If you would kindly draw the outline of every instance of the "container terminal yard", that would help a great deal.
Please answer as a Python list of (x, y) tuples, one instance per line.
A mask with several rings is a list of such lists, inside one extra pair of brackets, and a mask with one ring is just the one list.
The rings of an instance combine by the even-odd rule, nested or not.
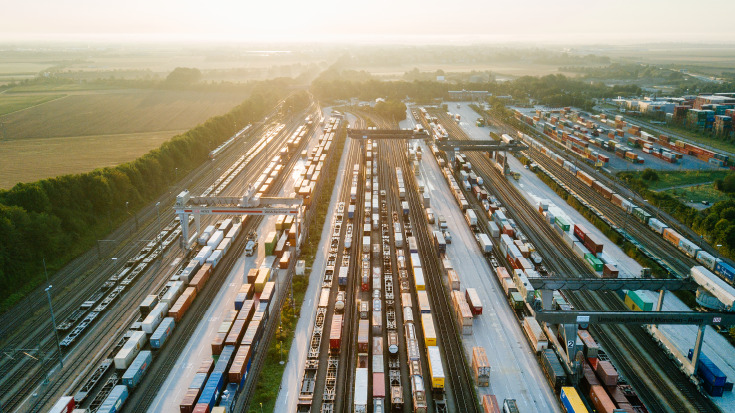
[[(408, 106), (407, 120), (398, 124), (357, 108), (322, 108), (314, 101), (304, 112), (284, 117), (277, 111), (245, 128), (211, 153), (211, 159), (171, 190), (53, 278), (53, 295), (62, 360), (54, 359), (56, 342), (46, 320), (33, 312), (47, 297), (31, 295), (27, 309), (13, 309), (10, 315), (24, 321), (21, 327), (2, 326), (13, 338), (14, 356), (37, 346), (43, 363), (27, 357), (1, 359), (0, 411), (103, 412), (226, 412), (259, 411), (252, 399), (295, 274), (310, 273), (307, 291), (275, 406), (277, 412), (702, 412), (733, 411), (733, 348), (716, 330), (733, 322), (733, 266), (696, 242), (669, 217), (658, 215), (604, 175), (564, 150), (570, 140), (549, 128), (517, 128), (461, 103), (447, 106)], [(670, 273), (664, 287), (655, 288), (650, 275), (539, 179), (543, 173)], [(320, 237), (314, 264), (306, 270), (298, 254), (305, 237)], [(308, 227), (317, 210), (312, 201), (324, 191), (330, 203), (323, 228)], [(695, 288), (699, 307), (690, 310), (670, 292), (660, 289)], [(326, 171), (335, 163), (339, 165), (334, 188), (324, 185)], [(76, 288), (60, 288), (78, 273), (86, 274)], [(533, 171), (520, 165), (521, 156), (533, 162)], [(503, 139), (490, 141), (491, 129)], [(479, 115), (489, 127), (474, 124)], [(344, 139), (344, 152), (334, 149)]]

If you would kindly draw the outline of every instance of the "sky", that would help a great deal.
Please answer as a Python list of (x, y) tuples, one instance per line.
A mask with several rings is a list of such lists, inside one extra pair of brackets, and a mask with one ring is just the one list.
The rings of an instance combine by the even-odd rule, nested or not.
[(685, 0), (545, 0), (505, 1), (489, 0), (376, 0), (359, 2), (340, 0), (127, 0), (120, 2), (97, 0), (0, 0), (0, 40), (147, 40), (222, 41), (245, 42), (275, 41), (380, 42), (401, 39), (411, 42), (460, 42), (481, 40), (504, 42), (580, 43), (601, 42), (633, 43), (650, 41), (735, 43), (735, 0), (711, 0), (704, 2)]

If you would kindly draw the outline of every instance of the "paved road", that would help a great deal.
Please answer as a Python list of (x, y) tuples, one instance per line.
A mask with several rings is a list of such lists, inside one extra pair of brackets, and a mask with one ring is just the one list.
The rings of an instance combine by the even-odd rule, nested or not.
[[(577, 211), (569, 205), (543, 182), (532, 172), (523, 168), (519, 161), (510, 155), (509, 160), (510, 168), (521, 173), (520, 181), (514, 182), (524, 196), (535, 204), (540, 198), (549, 201), (549, 208), (555, 216), (562, 216), (572, 224), (577, 223), (581, 225), (601, 239), (608, 239), (601, 232)], [(705, 336), (703, 352), (715, 362), (731, 380), (735, 379), (735, 348), (723, 337), (712, 328), (708, 327)], [(675, 346), (680, 351), (686, 353), (688, 349), (693, 347), (697, 331), (695, 326), (678, 326), (669, 325), (660, 327), (664, 334)], [(642, 266), (624, 253), (619, 247), (608, 240), (604, 248), (604, 252), (616, 260), (622, 277), (638, 277)], [(667, 311), (690, 311), (688, 307), (672, 293), (666, 293), (663, 309)], [(731, 392), (722, 397), (712, 399), (725, 411), (735, 411), (735, 394)], [(484, 139), (487, 134), (482, 128), (478, 128), (472, 123), (461, 122), (461, 126), (472, 139)], [(466, 104), (462, 104), (462, 108), (458, 111), (464, 119), (469, 112), (475, 112)], [(658, 293), (648, 292), (649, 296), (655, 302), (658, 297)]]

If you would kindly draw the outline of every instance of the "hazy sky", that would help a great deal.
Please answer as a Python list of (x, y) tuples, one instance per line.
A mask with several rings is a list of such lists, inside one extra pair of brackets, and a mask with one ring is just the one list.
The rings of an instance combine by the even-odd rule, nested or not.
[(141, 40), (191, 39), (244, 41), (383, 40), (399, 37), (433, 41), (448, 36), (458, 41), (476, 38), (504, 41), (553, 41), (574, 42), (617, 41), (623, 42), (656, 41), (735, 42), (735, 0), (694, 1), (690, 0), (527, 0), (523, 1), (469, 0), (374, 0), (370, 1), (304, 0), (259, 1), (243, 0), (129, 0), (121, 1), (91, 0), (1, 0), (0, 5), (0, 40), (95, 38), (106, 40), (117, 37)]

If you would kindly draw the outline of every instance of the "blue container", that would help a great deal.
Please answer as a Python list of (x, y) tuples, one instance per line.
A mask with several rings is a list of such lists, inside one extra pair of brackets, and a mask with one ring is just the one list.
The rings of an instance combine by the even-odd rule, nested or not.
[(170, 334), (171, 334), (175, 326), (175, 321), (173, 317), (165, 317), (161, 322), (157, 328), (151, 336), (150, 340), (151, 348), (158, 349), (162, 347)]
[(228, 371), (234, 357), (235, 351), (235, 346), (229, 345), (230, 346), (225, 346), (216, 363), (213, 372), (219, 372), (224, 374)]
[(99, 413), (116, 413), (120, 411), (124, 403), (128, 397), (128, 390), (126, 385), (122, 385), (115, 386), (97, 411)]
[(206, 383), (197, 403), (201, 403), (208, 404), (210, 408), (214, 407), (220, 392), (224, 383), (224, 377), (223, 373), (214, 371), (210, 376)]
[(260, 302), (257, 309), (258, 312), (262, 312), (263, 314), (263, 320), (267, 320), (269, 312), (268, 313), (269, 303), (267, 302)]
[[(711, 387), (722, 387), (726, 384), (727, 376), (701, 351), (697, 368), (697, 373), (704, 381), (707, 384)], [(689, 349), (688, 358), (691, 360), (693, 356), (693, 349)]]
[(136, 387), (139, 383), (152, 361), (152, 355), (151, 351), (145, 350), (140, 352), (122, 376), (122, 383), (131, 388)]
[(188, 388), (191, 389), (202, 389), (206, 383), (207, 379), (207, 373), (196, 373), (191, 383)]
[(710, 384), (704, 381), (703, 386), (704, 389), (710, 396), (715, 397), (722, 397), (724, 392), (724, 386), (713, 386)]
[(229, 383), (226, 387), (222, 394), (221, 400), (218, 404), (218, 406), (224, 407), (227, 412), (233, 411), (233, 408), (237, 398), (238, 384), (234, 383)]
[(240, 311), (243, 305), (243, 304), (247, 299), (247, 294), (243, 292), (244, 293), (238, 293), (234, 301), (235, 310)]
[(731, 281), (735, 278), (735, 268), (723, 261), (718, 261), (715, 266), (715, 272), (725, 277)]
[(346, 286), (347, 284), (347, 276), (340, 273), (340, 274), (338, 277), (338, 282), (339, 286)]

